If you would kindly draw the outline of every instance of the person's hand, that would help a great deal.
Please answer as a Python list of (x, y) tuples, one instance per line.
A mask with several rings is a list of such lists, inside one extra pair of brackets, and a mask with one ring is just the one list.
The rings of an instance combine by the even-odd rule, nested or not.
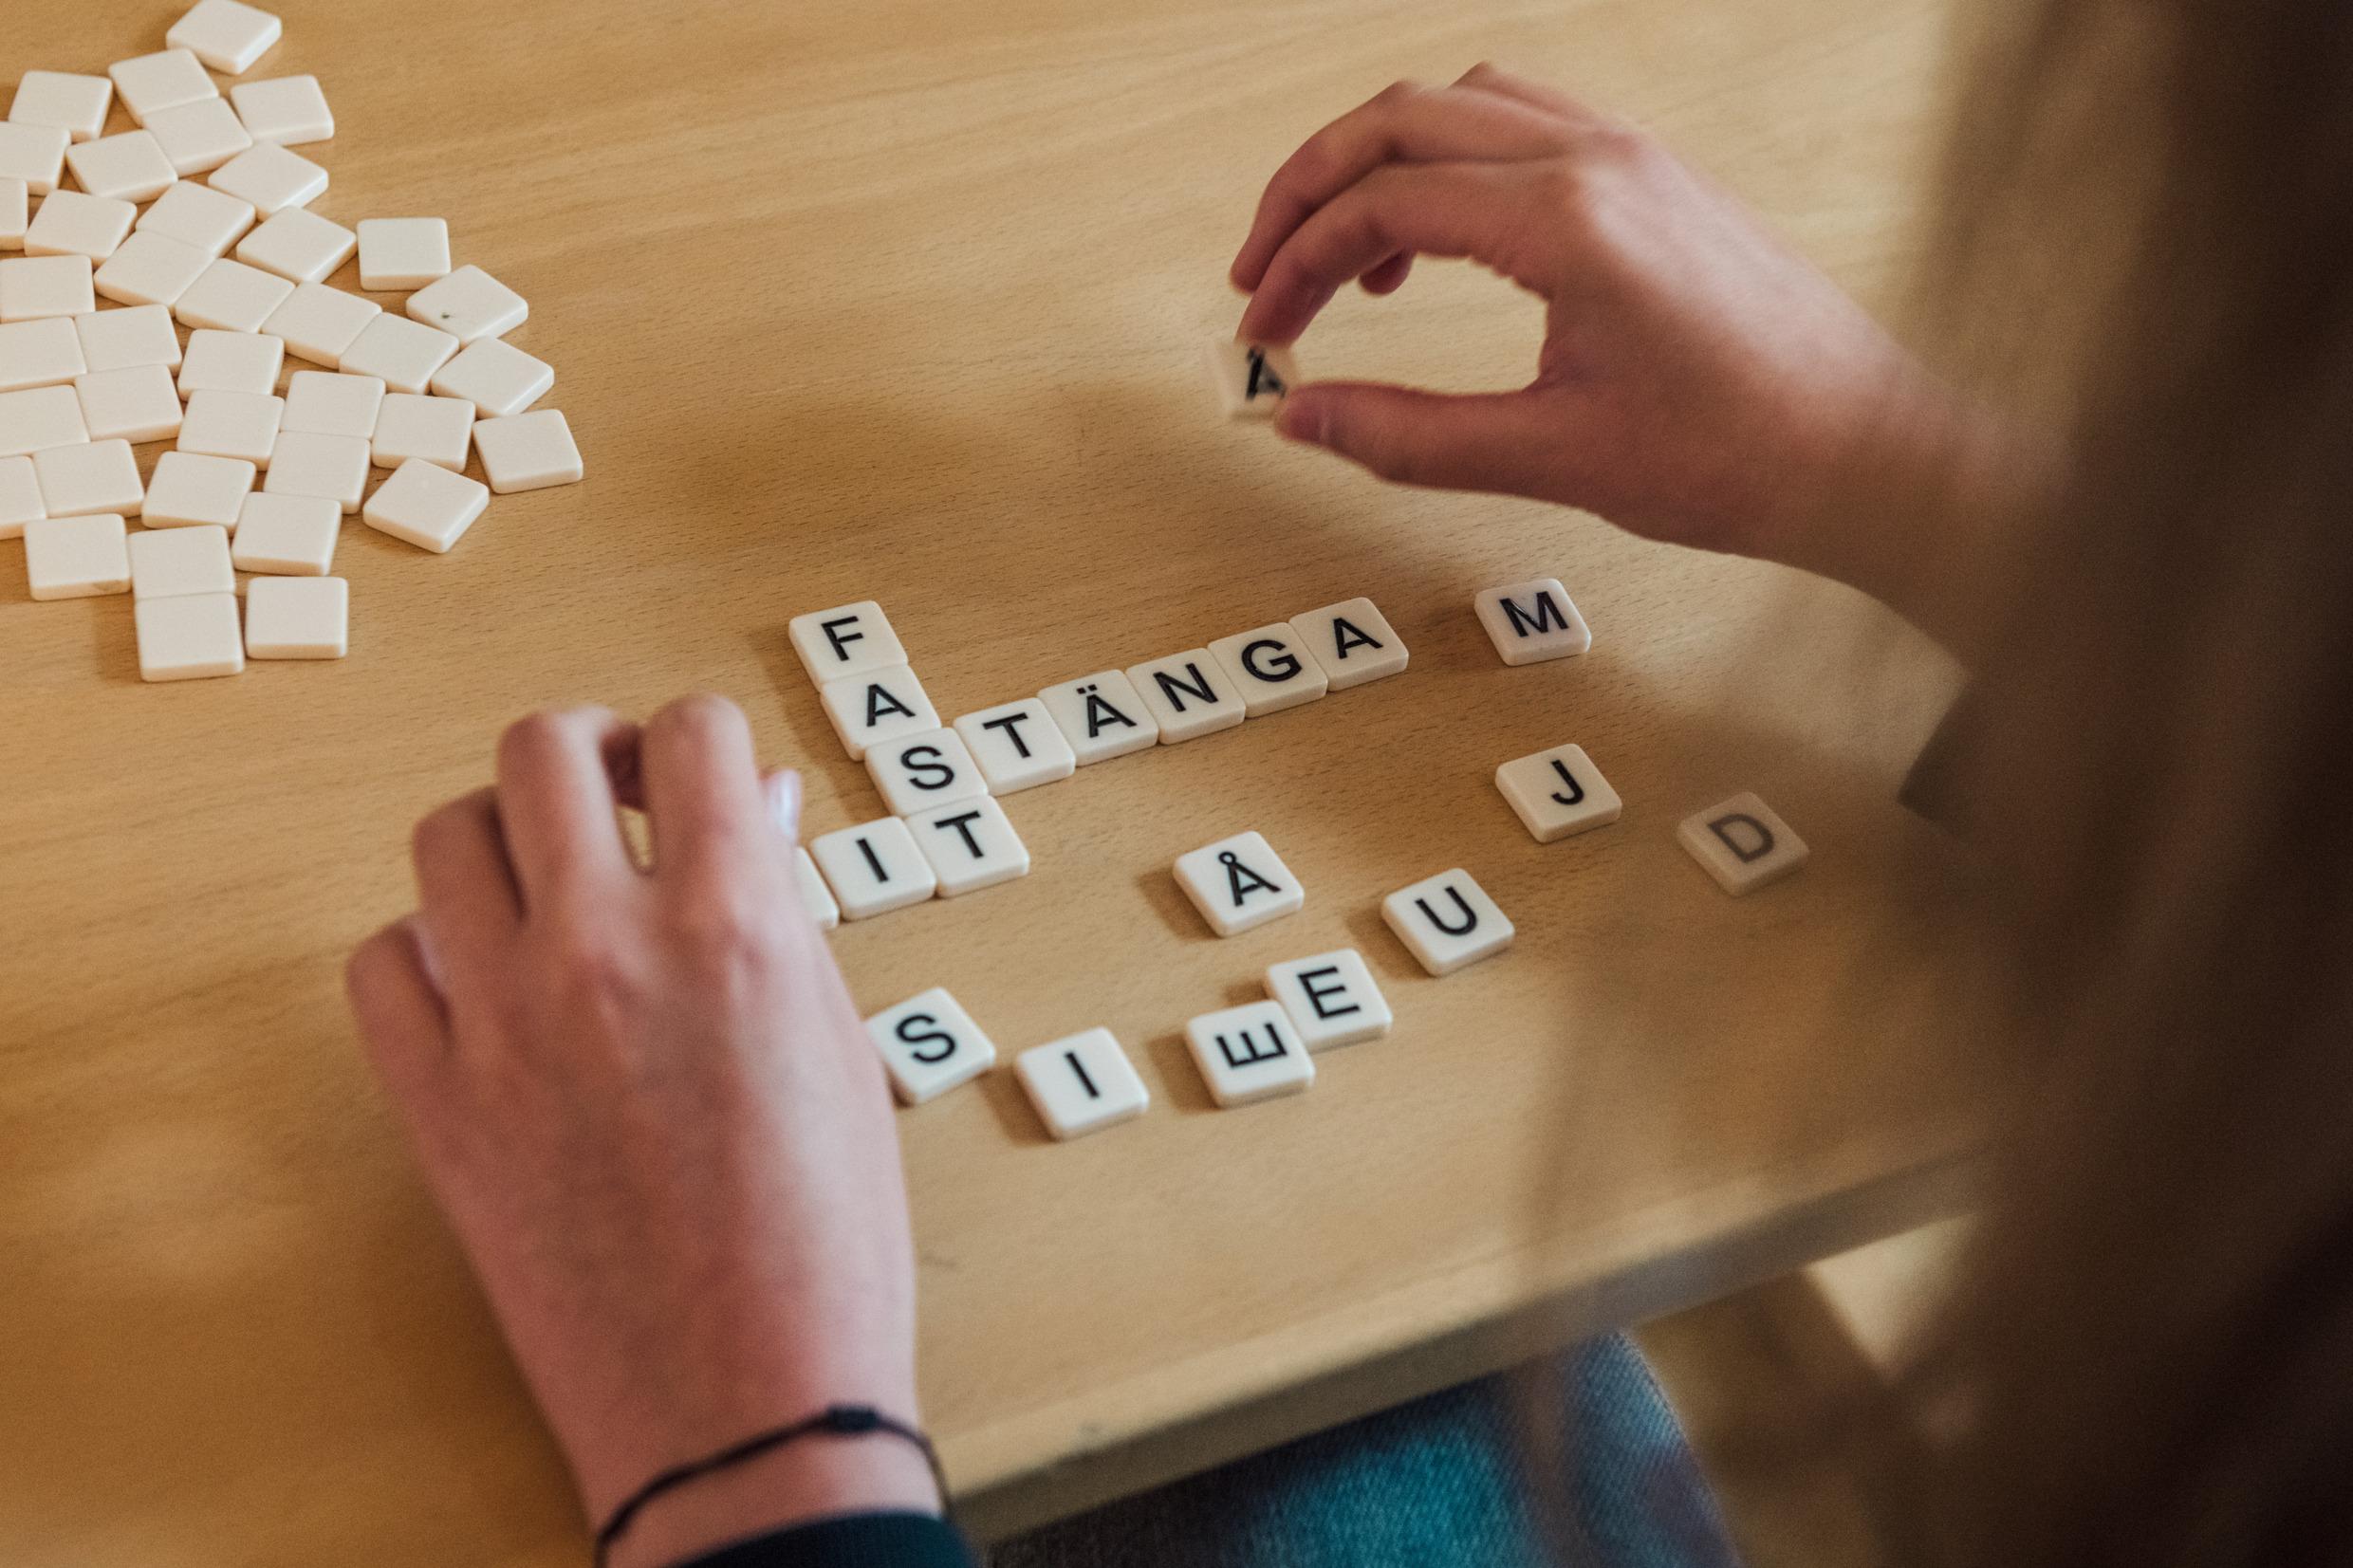
[[(915, 1422), (913, 1253), (887, 1081), (825, 945), (796, 896), (790, 853), (798, 784), (789, 774), (763, 785), (743, 715), (724, 699), (693, 697), (665, 708), (640, 729), (600, 709), (538, 715), (512, 726), (498, 745), (495, 784), (426, 817), (413, 837), (419, 912), (371, 937), (349, 961), (349, 995), (373, 1061), (405, 1118), (423, 1166), (571, 1468), (592, 1525), (658, 1470), (836, 1403), (862, 1403)], [(679, 1488), (649, 1506), (618, 1543), (616, 1565), (661, 1563), (801, 1518), (859, 1508), (936, 1508), (940, 1503), (919, 1453), (888, 1438), (812, 1438)], [(653, 868), (634, 863), (616, 810), (640, 802), (649, 819)]]

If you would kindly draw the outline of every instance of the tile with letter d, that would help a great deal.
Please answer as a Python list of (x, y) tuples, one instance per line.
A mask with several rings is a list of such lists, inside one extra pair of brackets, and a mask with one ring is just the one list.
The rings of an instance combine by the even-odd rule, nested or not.
[(959, 717), (953, 727), (978, 764), (992, 794), (1000, 797), (1073, 776), (1077, 756), (1041, 700), (1027, 698)]
[(1174, 872), (1183, 892), (1218, 936), (1232, 936), (1300, 910), (1304, 904), (1304, 888), (1263, 837), (1253, 830), (1224, 839), (1178, 857)]
[(896, 1092), (907, 1105), (926, 1102), (987, 1071), (995, 1062), (995, 1047), (947, 990), (936, 987), (865, 1020), (866, 1030), (882, 1055)]
[(894, 814), (909, 816), (955, 802), (987, 796), (987, 784), (972, 755), (953, 730), (936, 729), (868, 747), (865, 763), (876, 786)]
[(1394, 1017), (1360, 953), (1355, 949), (1343, 950), (1270, 966), (1265, 976), (1269, 997), (1283, 1006), (1310, 1054), (1329, 1048), (1360, 1042), (1386, 1035)]
[(1285, 621), (1210, 642), (1209, 651), (1221, 667), (1241, 697), (1247, 716), (1253, 719), (1319, 699), (1328, 692), (1329, 680), (1297, 631)]
[(1224, 1108), (1306, 1090), (1316, 1077), (1313, 1061), (1284, 1007), (1271, 1000), (1194, 1017), (1186, 1027), (1187, 1045), (1215, 1102)]
[(844, 919), (861, 920), (925, 901), (936, 891), (936, 876), (912, 839), (905, 824), (894, 816), (817, 837), (806, 846), (837, 899)]
[(1584, 655), (1592, 645), (1588, 626), (1558, 580), (1547, 579), (1487, 589), (1474, 598), (1474, 611), (1502, 661), (1510, 667)]
[(1511, 922), (1467, 871), (1456, 867), (1401, 890), (1382, 900), (1382, 919), (1431, 976), (1443, 976), (1507, 950), (1516, 934)]
[(1066, 1140), (1143, 1116), (1150, 1105), (1150, 1094), (1111, 1031), (1099, 1027), (1021, 1052), (1014, 1061), (1016, 1074), (1035, 1111), (1056, 1139)]
[(1809, 857), (1809, 848), (1798, 835), (1753, 793), (1743, 793), (1685, 820), (1678, 828), (1678, 839), (1689, 853), (1729, 895), (1743, 895), (1800, 870)]
[(820, 689), (821, 700), (830, 723), (851, 760), (862, 760), (870, 747), (892, 740), (941, 728), (937, 713), (912, 669), (899, 663), (824, 682)]
[(936, 876), (938, 895), (947, 899), (1027, 876), (1030, 868), (1030, 855), (999, 804), (986, 796), (957, 802), (907, 817), (907, 827)]
[(1292, 618), (1290, 623), (1328, 678), (1328, 691), (1335, 692), (1405, 672), (1409, 661), (1408, 649), (1370, 599), (1358, 598)]
[(1536, 841), (1548, 842), (1619, 821), (1622, 810), (1621, 799), (1579, 746), (1564, 745), (1501, 765), (1494, 775), (1497, 787)]

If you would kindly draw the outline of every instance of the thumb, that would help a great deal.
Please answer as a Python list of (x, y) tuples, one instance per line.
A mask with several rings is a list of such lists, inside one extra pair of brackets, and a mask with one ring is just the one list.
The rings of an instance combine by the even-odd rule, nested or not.
[(1393, 482), (1428, 488), (1529, 494), (1559, 433), (1547, 428), (1547, 406), (1534, 391), (1461, 396), (1436, 394), (1380, 383), (1319, 382), (1294, 388), (1286, 397), (1275, 420), (1279, 433), (1289, 439), (1325, 448)]

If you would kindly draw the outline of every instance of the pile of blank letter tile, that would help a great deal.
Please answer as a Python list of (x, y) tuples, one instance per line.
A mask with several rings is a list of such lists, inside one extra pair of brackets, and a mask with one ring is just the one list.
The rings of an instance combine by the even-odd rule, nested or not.
[[(862, 760), (891, 815), (816, 838), (795, 855), (800, 893), (821, 929), (989, 888), (1028, 874), (1031, 858), (999, 799), (1072, 777), (1080, 767), (1222, 731), (1407, 671), (1408, 648), (1372, 600), (1356, 598), (1125, 669), (1102, 672), (942, 723), (880, 606), (871, 600), (796, 617), (789, 636), (849, 757)], [(1315, 1079), (1314, 1053), (1387, 1034), (1393, 1015), (1361, 952), (1348, 948), (1273, 964), (1264, 974), (1267, 1000), (1198, 1015), (1184, 1029), (1189, 1051), (1215, 1104), (1231, 1107), (1306, 1089)], [(1065, 1139), (1144, 1115), (1150, 1095), (1117, 1038), (1095, 1026), (1020, 1052), (1013, 1070), (1047, 1131)], [(948, 991), (935, 987), (877, 1014), (865, 1024), (901, 1099), (921, 1104), (994, 1066), (995, 1044)], [(1510, 947), (1514, 925), (1467, 870), (1454, 867), (1392, 893), (1380, 904), (1383, 922), (1428, 974), (1444, 977)], [(1176, 858), (1173, 877), (1213, 933), (1232, 937), (1301, 911), (1306, 891), (1262, 835), (1243, 831)], [(1534, 839), (1546, 843), (1619, 821), (1621, 802), (1581, 747), (1566, 744), (1500, 766), (1495, 785)], [(1742, 895), (1799, 868), (1807, 846), (1753, 795), (1741, 795), (1681, 824), (1680, 842), (1727, 892)], [(1582, 655), (1591, 644), (1586, 624), (1558, 580), (1546, 579), (1483, 591), (1473, 608), (1507, 666)]]
[[(312, 211), (330, 184), (326, 168), (289, 148), (330, 140), (335, 123), (317, 79), (301, 75), (233, 83), (225, 98), (213, 74), (240, 78), (280, 39), (279, 19), (234, 0), (201, 0), (164, 34), (165, 48), (89, 74), (26, 71), (0, 129), (0, 538), (23, 537), (28, 583), (35, 600), (130, 593), (140, 676), (152, 681), (240, 673), (246, 659), (338, 659), (347, 651), (348, 584), (329, 571), (346, 516), (427, 551), (447, 553), (498, 494), (578, 481), (584, 470), (563, 414), (532, 407), (553, 388), (553, 369), (503, 340), (528, 317), (526, 301), (474, 265), (452, 269), (447, 222), (419, 216), (362, 219), (350, 229)], [(356, 254), (361, 289), (407, 295), (402, 314), (326, 281)], [(117, 101), (130, 128), (108, 133)], [(464, 471), (477, 454), (487, 485)]]

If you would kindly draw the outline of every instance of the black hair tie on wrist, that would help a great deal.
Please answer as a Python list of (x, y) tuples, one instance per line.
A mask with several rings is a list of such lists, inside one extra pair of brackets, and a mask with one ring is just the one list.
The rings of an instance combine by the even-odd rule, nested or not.
[(689, 1482), (739, 1464), (808, 1436), (855, 1437), (875, 1434), (887, 1435), (916, 1447), (927, 1463), (945, 1510), (948, 1498), (947, 1481), (933, 1443), (923, 1432), (865, 1405), (834, 1405), (810, 1417), (748, 1437), (700, 1459), (676, 1466), (658, 1473), (623, 1501), (595, 1536), (595, 1563), (603, 1568), (612, 1547), (641, 1509), (658, 1497)]

